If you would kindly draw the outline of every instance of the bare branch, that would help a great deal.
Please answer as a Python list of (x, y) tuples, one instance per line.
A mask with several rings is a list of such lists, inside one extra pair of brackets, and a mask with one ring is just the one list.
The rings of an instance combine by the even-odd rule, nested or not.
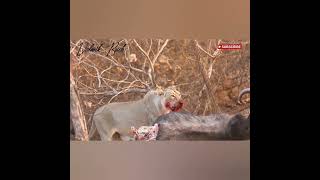
[(147, 89), (137, 88), (131, 88), (129, 89), (128, 89), (124, 91), (125, 90), (118, 92), (120, 91), (112, 91), (98, 92), (94, 93), (86, 92), (79, 92), (79, 94), (84, 95), (99, 95), (112, 96), (122, 93), (145, 93), (149, 91)]
[(149, 54), (144, 50), (143, 49), (134, 38), (133, 40), (136, 45), (140, 50), (150, 61), (151, 63), (151, 59), (149, 58)]
[(133, 84), (137, 81), (134, 81), (131, 83), (130, 84), (127, 88), (126, 86), (126, 89), (122, 90), (112, 97), (108, 102), (109, 103), (116, 97), (120, 94), (123, 93), (127, 92), (131, 87), (132, 85)]
[(213, 58), (213, 62), (221, 53), (221, 50), (220, 49), (216, 49), (216, 51), (212, 54), (214, 55), (212, 55), (202, 48), (199, 44), (197, 40), (195, 40), (196, 44), (196, 45), (199, 49), (210, 57)]
[(150, 53), (150, 52), (152, 48), (152, 39), (150, 39), (150, 44), (148, 52), (147, 53), (149, 57)]
[(199, 68), (203, 78), (203, 79), (206, 86), (208, 96), (209, 95), (211, 102), (214, 107), (214, 109), (218, 112), (220, 112), (220, 108), (219, 107), (216, 103), (214, 99), (214, 93), (211, 87), (212, 87), (207, 75), (205, 72), (204, 68), (201, 62), (200, 53), (198, 49), (198, 62)]
[(162, 45), (160, 49), (154, 57), (152, 61), (152, 64), (154, 64), (158, 58), (160, 54), (161, 54), (163, 50), (166, 46), (169, 41), (169, 39), (166, 39), (166, 40), (163, 45)]
[(98, 86), (100, 89), (101, 85), (101, 77), (99, 71), (95, 66), (85, 62), (82, 63), (85, 64), (95, 69), (97, 76), (96, 76), (98, 80)]
[(149, 67), (148, 74), (150, 81), (151, 79), (152, 85), (153, 86), (155, 87), (156, 85), (154, 74), (154, 65), (150, 58), (148, 53), (145, 52), (135, 39), (132, 40), (134, 41), (136, 45), (140, 50), (146, 57), (149, 63)]

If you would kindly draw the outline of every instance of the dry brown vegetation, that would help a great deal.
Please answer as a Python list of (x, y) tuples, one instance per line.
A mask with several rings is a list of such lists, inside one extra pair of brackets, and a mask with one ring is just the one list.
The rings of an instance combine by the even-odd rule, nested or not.
[[(250, 87), (250, 41), (231, 41), (211, 39), (202, 41), (192, 40), (140, 39), (123, 39), (123, 42), (127, 44), (124, 52), (117, 52), (108, 56), (106, 55), (112, 43), (121, 39), (110, 39), (92, 40), (82, 39), (77, 41), (71, 41), (70, 57), (71, 65), (71, 72), (74, 78), (75, 84), (75, 88), (79, 96), (81, 106), (84, 113), (87, 124), (95, 110), (106, 103), (115, 102), (132, 101), (142, 98), (147, 91), (155, 86), (167, 87), (171, 85), (176, 85), (177, 89), (181, 92), (186, 103), (184, 110), (191, 112), (196, 115), (206, 115), (218, 112), (236, 113), (248, 108), (248, 104), (242, 105), (237, 105), (237, 98), (240, 91), (245, 88)], [(96, 44), (105, 43), (100, 52), (90, 52), (84, 53), (80, 56), (76, 55), (81, 42), (87, 44)], [(242, 50), (218, 50), (217, 45), (222, 42), (225, 43), (229, 42), (242, 43)]]

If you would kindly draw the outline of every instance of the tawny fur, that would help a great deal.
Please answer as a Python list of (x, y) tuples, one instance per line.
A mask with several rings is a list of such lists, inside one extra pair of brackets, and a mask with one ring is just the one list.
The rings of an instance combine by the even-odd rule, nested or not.
[(144, 126), (148, 126), (152, 125), (159, 116), (166, 114), (174, 110), (180, 109), (181, 103), (181, 96), (179, 91), (172, 87), (162, 90), (158, 89), (156, 90), (152, 90), (147, 93), (144, 98), (137, 101), (125, 102), (117, 102), (108, 104), (101, 107), (97, 109), (93, 116), (92, 121), (92, 127), (90, 130), (90, 137), (92, 137), (96, 129), (99, 134), (102, 141), (121, 140), (127, 141), (131, 139), (130, 136), (130, 130), (132, 126), (137, 127)]

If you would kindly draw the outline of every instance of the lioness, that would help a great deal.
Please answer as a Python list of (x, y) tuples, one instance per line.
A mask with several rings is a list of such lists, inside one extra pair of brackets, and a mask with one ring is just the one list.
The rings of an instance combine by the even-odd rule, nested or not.
[(150, 90), (144, 97), (144, 98), (137, 101), (125, 102), (117, 102), (108, 104), (101, 107), (97, 109), (93, 116), (91, 129), (89, 135), (90, 139), (91, 139), (96, 129), (98, 132), (102, 141), (122, 140), (126, 141), (130, 140), (130, 131), (132, 126), (137, 127), (144, 126), (148, 126), (152, 125), (159, 116), (166, 114), (172, 111), (177, 111), (181, 109), (183, 105), (180, 92), (175, 89), (174, 85), (163, 90), (162, 89)]

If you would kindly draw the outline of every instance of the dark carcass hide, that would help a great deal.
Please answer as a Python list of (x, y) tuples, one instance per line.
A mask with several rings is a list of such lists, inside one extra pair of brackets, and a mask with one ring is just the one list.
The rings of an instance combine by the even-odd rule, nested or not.
[(184, 113), (173, 112), (159, 117), (155, 123), (157, 123), (159, 127), (158, 135), (156, 139), (159, 140), (246, 140), (250, 139), (250, 121), (249, 117), (245, 117), (239, 114), (233, 115), (225, 114), (223, 113), (219, 114), (215, 114), (208, 116), (196, 116), (189, 113)]

